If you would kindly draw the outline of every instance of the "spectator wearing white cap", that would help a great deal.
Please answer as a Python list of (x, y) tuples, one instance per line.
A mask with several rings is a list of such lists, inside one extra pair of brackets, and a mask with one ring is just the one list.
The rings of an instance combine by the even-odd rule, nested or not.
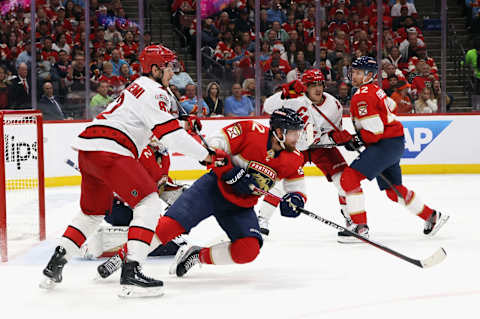
[(401, 15), (401, 11), (402, 7), (406, 7), (408, 10), (408, 16), (414, 16), (414, 17), (418, 16), (417, 13), (415, 6), (413, 3), (408, 3), (407, 0), (400, 0), (399, 3), (394, 4), (391, 10), (391, 16), (394, 17), (398, 17)]
[(401, 53), (404, 58), (405, 58), (407, 62), (411, 57), (416, 55), (416, 48), (419, 46), (424, 46), (425, 44), (422, 40), (418, 38), (418, 34), (416, 29), (414, 28), (409, 28), (407, 31), (407, 39), (400, 43), (399, 48)]

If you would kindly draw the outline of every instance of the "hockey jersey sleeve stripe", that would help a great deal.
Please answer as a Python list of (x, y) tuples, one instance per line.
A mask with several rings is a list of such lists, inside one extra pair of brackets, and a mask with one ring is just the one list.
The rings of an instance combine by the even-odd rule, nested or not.
[(370, 116), (361, 118), (360, 117), (360, 121), (362, 128), (373, 133), (377, 135), (383, 133), (384, 131), (384, 125), (379, 115), (378, 114)]
[(150, 230), (150, 229), (138, 226), (130, 226), (128, 233), (128, 240), (134, 240), (142, 242), (148, 245), (150, 245), (154, 232), (154, 231)]
[(135, 144), (130, 137), (121, 131), (117, 129), (108, 126), (102, 125), (92, 125), (85, 129), (79, 136), (80, 138), (87, 139), (94, 139), (99, 138), (111, 140), (115, 142), (123, 147), (127, 149), (137, 158), (139, 157), (139, 153)]
[(80, 230), (73, 226), (69, 225), (63, 236), (64, 237), (70, 240), (79, 248), (81, 247), (86, 240), (86, 237)]
[(176, 119), (172, 119), (168, 121), (161, 124), (157, 124), (152, 130), (153, 133), (159, 140), (163, 138), (164, 136), (177, 130), (182, 129), (178, 120)]

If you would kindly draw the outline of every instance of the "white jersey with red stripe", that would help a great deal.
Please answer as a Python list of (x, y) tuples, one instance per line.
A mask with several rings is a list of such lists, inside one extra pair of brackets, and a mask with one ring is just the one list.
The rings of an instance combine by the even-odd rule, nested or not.
[(323, 93), (324, 99), (323, 103), (316, 105), (306, 95), (291, 99), (281, 99), (281, 92), (277, 92), (265, 100), (264, 107), (264, 111), (270, 114), (274, 111), (283, 107), (295, 110), (301, 117), (305, 124), (304, 131), (296, 147), (301, 151), (307, 150), (313, 144), (325, 145), (333, 143), (327, 134), (334, 129), (320, 113), (321, 112), (333, 123), (340, 129), (342, 129), (342, 120), (343, 108), (340, 102), (334, 97), (327, 93)]
[(174, 104), (174, 100), (161, 84), (147, 77), (142, 76), (133, 82), (121, 92), (117, 99), (108, 105), (105, 111), (99, 114), (72, 143), (72, 147), (77, 150), (92, 151), (104, 151), (132, 157), (139, 158), (143, 150), (152, 139), (157, 139), (171, 151), (179, 152), (198, 160), (204, 160), (209, 152), (190, 136), (180, 125), (179, 121), (169, 113)]

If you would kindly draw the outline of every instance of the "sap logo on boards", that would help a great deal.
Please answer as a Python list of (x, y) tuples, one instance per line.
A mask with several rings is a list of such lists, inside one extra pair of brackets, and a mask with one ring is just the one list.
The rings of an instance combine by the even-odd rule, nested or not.
[(402, 158), (415, 158), (429, 145), (433, 142), (452, 121), (450, 120), (444, 120), (442, 121), (401, 121), (404, 127), (405, 141), (405, 151)]

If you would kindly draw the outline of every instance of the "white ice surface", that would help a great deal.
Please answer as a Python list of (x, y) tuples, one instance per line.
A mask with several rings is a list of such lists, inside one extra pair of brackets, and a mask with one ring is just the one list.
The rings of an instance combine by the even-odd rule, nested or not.
[[(78, 211), (79, 187), (67, 187), (47, 190), (47, 241), (28, 246), (10, 247), (10, 262), (0, 265), (0, 318), (95, 318), (103, 316), (110, 318), (162, 318), (166, 319), (189, 318), (363, 318), (369, 319), (412, 318), (478, 318), (480, 299), (480, 233), (478, 220), (480, 175), (406, 175), (403, 184), (413, 189), (431, 206), (452, 215), (450, 220), (434, 238), (427, 238), (422, 235), (423, 222), (389, 200), (379, 191), (375, 183), (364, 183), (371, 238), (414, 258), (426, 258), (439, 247), (444, 247), (449, 255), (443, 263), (430, 269), (420, 269), (368, 245), (343, 245), (336, 243), (336, 230), (306, 216), (291, 220), (275, 215), (272, 221), (271, 235), (265, 242), (259, 257), (252, 264), (227, 266), (205, 266), (193, 269), (183, 278), (168, 276), (168, 267), (172, 258), (148, 259), (144, 273), (165, 281), (166, 292), (163, 297), (154, 299), (126, 300), (117, 298), (119, 273), (102, 282), (93, 281), (99, 261), (73, 260), (64, 268), (64, 281), (51, 292), (38, 289), (42, 269), (48, 261), (56, 244), (55, 239), (61, 235), (71, 218)], [(309, 200), (306, 208), (338, 223), (342, 222), (333, 185), (328, 184), (323, 177), (310, 177), (307, 182)], [(211, 217), (192, 230), (191, 239), (206, 244), (223, 232)]]

